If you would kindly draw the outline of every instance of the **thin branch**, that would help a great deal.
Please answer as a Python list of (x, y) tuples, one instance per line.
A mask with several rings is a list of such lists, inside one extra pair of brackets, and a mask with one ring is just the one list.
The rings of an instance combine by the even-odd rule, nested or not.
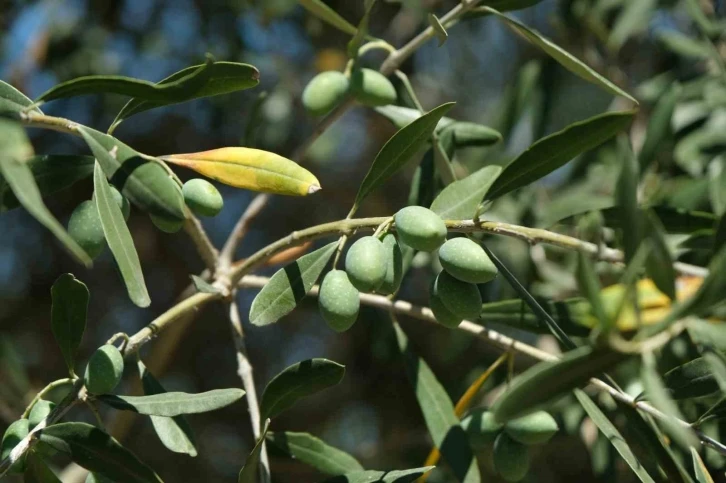
[(269, 194), (258, 194), (249, 204), (233, 229), (220, 253), (220, 267), (230, 267), (234, 253), (239, 243), (248, 231), (251, 223), (262, 211), (269, 199)]
[(200, 256), (208, 269), (213, 271), (217, 268), (218, 252), (212, 243), (198, 218), (191, 213), (188, 213), (183, 226), (185, 231), (193, 242)]

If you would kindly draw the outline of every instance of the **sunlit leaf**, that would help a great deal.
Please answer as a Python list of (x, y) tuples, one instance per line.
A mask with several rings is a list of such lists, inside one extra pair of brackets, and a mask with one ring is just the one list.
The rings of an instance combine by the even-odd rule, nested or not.
[[(33, 104), (32, 100), (27, 97), (22, 93), (11, 85), (0, 80), (0, 112), (18, 112), (27, 108)], [(39, 109), (35, 108), (34, 111), (40, 113)]]
[(54, 337), (60, 348), (64, 359), (70, 373), (73, 374), (76, 353), (80, 344), (86, 325), (86, 317), (89, 298), (89, 292), (85, 284), (76, 279), (72, 274), (67, 273), (62, 275), (56, 280), (51, 289), (52, 302), (51, 315), (51, 327)]
[(484, 198), (487, 192), (502, 171), (500, 166), (486, 166), (464, 178), (452, 183), (442, 190), (431, 205), (430, 209), (444, 219), (470, 219), (475, 215), (477, 208)]
[(362, 466), (353, 456), (327, 444), (318, 438), (308, 433), (287, 431), (283, 432), (268, 433), (267, 440), (270, 444), (280, 449), (293, 458), (316, 469), (325, 474), (335, 475), (364, 470)]
[(699, 483), (715, 483), (708, 471), (706, 466), (695, 448), (691, 446), (690, 450), (696, 478)]
[(446, 30), (436, 15), (432, 13), (428, 13), (428, 20), (429, 24), (433, 29), (438, 39), (439, 47), (445, 43), (448, 38), (448, 34)]
[(242, 398), (246, 392), (241, 389), (233, 388), (212, 390), (200, 393), (166, 392), (143, 396), (119, 396), (108, 394), (98, 396), (97, 400), (117, 409), (126, 410), (148, 415), (172, 417), (184, 414), (193, 414), (213, 411), (230, 405)]

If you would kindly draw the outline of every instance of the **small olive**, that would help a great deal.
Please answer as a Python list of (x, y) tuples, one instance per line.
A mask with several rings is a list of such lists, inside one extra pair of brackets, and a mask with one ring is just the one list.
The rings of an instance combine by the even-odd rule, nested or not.
[(395, 235), (389, 233), (383, 238), (382, 242), (384, 247), (386, 260), (386, 272), (383, 283), (377, 288), (376, 292), (387, 295), (395, 293), (399, 289), (403, 275), (403, 271), (402, 254)]
[(495, 468), (505, 481), (512, 482), (517, 482), (523, 479), (529, 470), (530, 462), (529, 451), (527, 447), (509, 437), (506, 432), (502, 432), (497, 437), (494, 444), (493, 460)]
[(434, 212), (426, 208), (419, 206), (408, 206), (398, 211), (394, 217), (396, 230), (401, 241), (405, 244), (419, 251), (431, 252), (437, 249), (445, 242), (447, 233), (446, 226), (441, 218)]
[(124, 368), (124, 364), (123, 357), (118, 349), (114, 346), (110, 344), (106, 344), (97, 349), (90, 358), (85, 370), (84, 379), (84, 383), (89, 393), (94, 394), (102, 394), (109, 393), (117, 386), (121, 379)]
[(394, 85), (384, 75), (377, 71), (366, 68), (362, 68), (353, 70), (351, 77), (350, 84), (351, 91), (356, 100), (367, 106), (382, 106), (394, 103), (398, 97)]
[(455, 315), (464, 319), (474, 319), (478, 317), (481, 312), (482, 300), (477, 285), (461, 281), (453, 277), (443, 270), (435, 279), (433, 289), (433, 293), (440, 298), (446, 308)]
[(371, 236), (367, 236), (359, 239), (349, 248), (345, 261), (345, 269), (351, 282), (355, 288), (362, 292), (369, 292), (378, 288), (383, 282), (385, 278), (387, 266), (384, 246), (378, 238)]
[(98, 211), (95, 201), (89, 200), (83, 202), (76, 207), (71, 215), (68, 225), (68, 232), (71, 237), (88, 254), (91, 259), (98, 257), (103, 250), (106, 244), (105, 236)]
[(184, 221), (175, 219), (167, 218), (162, 217), (157, 215), (149, 214), (149, 216), (153, 224), (162, 231), (166, 233), (176, 233), (183, 227)]
[(357, 318), (360, 306), (360, 296), (358, 291), (351, 283), (345, 271), (339, 270), (331, 270), (324, 278), (320, 288), (318, 300), (321, 314), (331, 328), (339, 332), (347, 330), (354, 324)]
[(531, 445), (540, 444), (548, 441), (559, 429), (558, 425), (554, 418), (548, 413), (544, 411), (537, 411), (528, 415), (509, 421), (505, 424), (504, 429), (511, 438), (525, 445)]
[(484, 250), (479, 244), (467, 238), (461, 237), (448, 240), (444, 243), (439, 250), (439, 257), (442, 267), (452, 276), (462, 281), (476, 284), (489, 282), (496, 277), (498, 270)]
[(188, 181), (184, 184), (182, 189), (185, 202), (192, 212), (199, 216), (212, 217), (216, 216), (222, 209), (224, 204), (222, 196), (213, 184), (203, 179), (196, 178)]
[(311, 115), (318, 116), (325, 115), (338, 105), (345, 96), (348, 91), (349, 85), (349, 80), (343, 73), (336, 71), (327, 71), (318, 74), (308, 83), (303, 92), (302, 97), (302, 102), (305, 108)]

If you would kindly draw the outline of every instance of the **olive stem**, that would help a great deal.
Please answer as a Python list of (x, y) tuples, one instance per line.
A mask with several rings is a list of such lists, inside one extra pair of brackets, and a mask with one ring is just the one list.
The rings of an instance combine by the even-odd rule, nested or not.
[(45, 395), (56, 388), (61, 387), (65, 385), (72, 384), (77, 380), (77, 376), (76, 378), (65, 378), (54, 381), (50, 383), (37, 393), (33, 399), (28, 405), (22, 414), (20, 418), (27, 418), (35, 404)]

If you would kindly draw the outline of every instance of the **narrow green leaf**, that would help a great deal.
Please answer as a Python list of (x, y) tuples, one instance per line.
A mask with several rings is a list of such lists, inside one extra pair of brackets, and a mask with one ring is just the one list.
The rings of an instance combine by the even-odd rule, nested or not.
[(89, 470), (108, 477), (115, 481), (134, 483), (161, 482), (161, 478), (150, 468), (108, 434), (92, 425), (76, 422), (53, 424), (39, 432), (40, 441), (56, 450), (67, 453), (75, 463)]
[(615, 95), (624, 97), (637, 105), (637, 101), (631, 96), (607, 79), (603, 77), (581, 61), (536, 31), (526, 26), (513, 18), (503, 15), (499, 12), (490, 8), (485, 9), (498, 17), (523, 38), (535, 46), (542, 50), (569, 71), (581, 78), (600, 87), (605, 90), (610, 92)]
[(481, 481), (478, 465), (470, 446), (466, 433), (461, 426), (453, 405), (446, 392), (426, 362), (415, 353), (406, 335), (397, 322), (393, 323), (397, 343), (403, 358), (408, 378), (413, 387), (428, 430), (434, 445), (441, 453), (443, 457), (448, 463), (458, 481), (469, 483)]
[(355, 206), (360, 205), (364, 198), (396, 172), (410, 159), (424, 147), (442, 117), (453, 107), (454, 103), (446, 103), (428, 112), (404, 127), (392, 136), (383, 147), (376, 157), (361, 185), (355, 200)]
[(479, 205), (492, 185), (496, 180), (502, 170), (500, 166), (486, 166), (460, 180), (456, 181), (445, 187), (432, 203), (430, 209), (444, 219), (469, 219), (474, 216)]
[(635, 474), (642, 482), (647, 483), (654, 482), (653, 478), (649, 475), (646, 469), (642, 465), (618, 430), (591, 398), (583, 391), (579, 389), (575, 389), (574, 394), (586, 412), (602, 433), (610, 442), (615, 448)]
[(644, 142), (638, 155), (638, 159), (641, 173), (647, 169), (656, 157), (664, 142), (669, 138), (672, 133), (671, 122), (675, 108), (679, 99), (681, 90), (679, 83), (673, 83), (667, 91), (659, 99), (655, 105), (648, 121)]
[[(89, 176), (93, 173), (94, 158), (90, 156), (64, 155), (38, 155), (28, 159), (26, 163), (30, 168), (40, 193), (43, 197), (65, 189), (71, 186), (76, 182)], [(18, 207), (20, 203), (0, 174), (0, 212)]]
[(622, 111), (602, 114), (574, 123), (562, 130), (541, 139), (536, 142), (505, 167), (502, 173), (489, 191), (487, 198), (494, 199), (516, 189), (538, 180), (565, 164), (576, 156), (600, 145), (628, 126), (632, 119), (635, 111)]
[(26, 467), (24, 475), (24, 483), (62, 483), (61, 481), (36, 452), (32, 451), (26, 456)]
[(32, 147), (29, 142), (22, 127), (17, 123), (0, 118), (0, 173), (3, 177), (20, 203), (33, 217), (50, 231), (76, 260), (90, 268), (91, 260), (81, 247), (73, 240), (63, 227), (50, 212), (44, 204), (39, 190), (33, 177), (31, 169), (25, 161), (32, 153)]
[(238, 476), (238, 483), (258, 483), (258, 474), (262, 471), (267, 471), (259, 465), (261, 451), (268, 431), (270, 420), (265, 420), (263, 430), (252, 451), (245, 462), (245, 463)]
[(714, 350), (708, 349), (703, 351), (703, 358), (706, 362), (711, 370), (711, 374), (716, 383), (718, 388), (722, 393), (726, 393), (726, 362), (725, 362), (722, 354)]
[(690, 450), (694, 467), (694, 471), (696, 478), (699, 483), (714, 483), (714, 481), (710, 475), (703, 461), (695, 448), (691, 446)]
[(130, 297), (133, 303), (140, 307), (149, 307), (150, 299), (145, 283), (139, 259), (130, 233), (125, 221), (121, 210), (114, 198), (111, 189), (99, 163), (97, 163), (94, 174), (94, 185), (95, 199), (105, 237), (118, 266)]
[(548, 406), (565, 394), (574, 389), (586, 384), (590, 378), (610, 369), (625, 359), (625, 355), (604, 349), (597, 349), (587, 345), (566, 353), (559, 361), (541, 362), (513, 379), (508, 390), (498, 398), (492, 408), (496, 421), (505, 422), (525, 415)]
[(585, 256), (582, 252), (577, 252), (578, 259), (576, 275), (580, 291), (590, 303), (593, 313), (598, 320), (603, 331), (607, 332), (612, 329), (616, 321), (607, 316), (600, 296), (601, 286), (593, 265), (590, 259)]
[(717, 226), (715, 231), (713, 251), (717, 252), (725, 247), (726, 247), (726, 213), (723, 214)]
[[(109, 132), (113, 131), (122, 121), (136, 114), (152, 109), (163, 106), (205, 97), (210, 97), (234, 92), (251, 88), (257, 86), (259, 82), (259, 71), (252, 65), (241, 63), (223, 61), (214, 63), (207, 67), (202, 80), (207, 79), (196, 91), (189, 91), (186, 96), (177, 98), (173, 101), (155, 102), (136, 98), (129, 101), (118, 114), (113, 122)], [(204, 65), (194, 65), (181, 70), (156, 83), (155, 86), (162, 86), (171, 84), (187, 77), (200, 69)]]
[(349, 42), (347, 47), (348, 57), (354, 61), (357, 59), (359, 49), (368, 35), (368, 26), (372, 9), (376, 2), (376, 0), (366, 0), (365, 5), (365, 11), (363, 16), (359, 23), (353, 38)]
[(180, 187), (169, 176), (158, 160), (144, 156), (113, 137), (86, 127), (79, 127), (80, 132), (96, 158), (107, 178), (120, 190), (123, 195), (140, 208), (149, 213), (165, 219), (181, 220), (185, 219), (185, 210), (183, 198)]
[(482, 3), (483, 5), (491, 7), (501, 12), (517, 10), (523, 9), (534, 6), (543, 1), (544, 0), (484, 0)]
[(356, 27), (352, 25), (331, 8), (325, 4), (322, 0), (298, 0), (299, 3), (307, 10), (321, 20), (340, 30), (341, 31), (351, 35), (355, 35), (357, 31)]
[(220, 289), (209, 283), (202, 278), (196, 275), (190, 275), (191, 278), (194, 285), (198, 292), (207, 293), (221, 293)]
[(339, 242), (335, 241), (302, 257), (290, 264), (277, 271), (254, 299), (250, 311), (249, 319), (251, 323), (258, 326), (264, 326), (275, 322), (292, 311), (317, 281), (320, 275), (337, 248)]
[(364, 470), (362, 466), (354, 457), (343, 451), (327, 444), (318, 438), (308, 433), (302, 432), (276, 432), (267, 434), (267, 441), (293, 458), (312, 467), (325, 474), (335, 475)]
[(89, 292), (85, 284), (77, 280), (72, 274), (68, 273), (62, 275), (56, 280), (51, 289), (52, 302), (51, 315), (51, 327), (54, 337), (60, 348), (70, 374), (74, 373), (75, 357), (86, 326), (86, 319), (89, 296)]
[(657, 0), (640, 0), (635, 2), (625, 2), (618, 16), (607, 40), (607, 47), (618, 52), (629, 38), (646, 30), (653, 15), (653, 12), (657, 5)]
[[(160, 440), (165, 447), (173, 452), (187, 454), (193, 457), (197, 455), (195, 439), (191, 427), (184, 417), (180, 415), (175, 417), (155, 416), (150, 416), (151, 421), (155, 431)], [(138, 361), (138, 368), (143, 388), (144, 394), (149, 395), (153, 395), (166, 393), (165, 389), (149, 371), (141, 361)]]
[(709, 46), (703, 41), (698, 40), (671, 29), (663, 30), (657, 36), (657, 40), (668, 50), (679, 56), (700, 60), (709, 58)]
[(352, 472), (348, 473), (324, 480), (324, 483), (410, 483), (434, 469), (434, 466), (423, 467), (405, 470), (381, 471), (372, 470)]
[(665, 239), (664, 227), (656, 215), (650, 211), (644, 211), (642, 217), (644, 223), (644, 227), (652, 248), (650, 251), (646, 264), (646, 269), (647, 273), (660, 291), (667, 295), (671, 300), (675, 300), (676, 296), (676, 291), (675, 284), (676, 274), (673, 265), (674, 260)]
[(715, 323), (705, 320), (698, 320), (690, 320), (687, 330), (694, 343), (698, 345), (718, 350), (722, 352), (726, 352), (726, 332), (722, 323)]
[[(385, 106), (377, 107), (374, 110), (390, 121), (393, 125), (399, 129), (401, 129), (415, 120), (421, 117), (422, 113), (417, 109), (394, 105), (389, 105)], [(439, 133), (445, 128), (456, 122), (454, 119), (444, 116), (439, 121), (435, 129), (435, 132)]]
[(261, 419), (273, 418), (294, 405), (297, 400), (338, 384), (342, 379), (345, 373), (345, 366), (323, 358), (315, 358), (302, 361), (288, 367), (274, 377), (267, 385), (262, 395), (260, 407)]
[(37, 97), (36, 102), (45, 102), (58, 99), (91, 94), (117, 94), (153, 102), (170, 103), (177, 102), (193, 97), (209, 80), (210, 68), (214, 61), (209, 57), (206, 63), (195, 68), (186, 75), (172, 82), (157, 84), (148, 81), (122, 76), (95, 75), (77, 78), (58, 84)]
[[(664, 227), (667, 233), (691, 233), (703, 230), (711, 230), (718, 218), (711, 213), (696, 211), (692, 211), (684, 210), (663, 205), (657, 205), (644, 207), (644, 209), (652, 210), (660, 220)], [(601, 211), (605, 219), (607, 226), (615, 228), (623, 227), (622, 212), (616, 207), (602, 209)]]
[[(32, 100), (11, 85), (0, 80), (0, 112), (19, 112), (27, 108), (33, 104)], [(39, 109), (35, 108), (34, 111), (40, 113)]]
[(109, 394), (97, 396), (98, 400), (116, 409), (127, 410), (147, 415), (172, 417), (184, 414), (194, 414), (212, 411), (225, 407), (241, 399), (245, 393), (242, 389), (234, 388), (227, 388), (208, 391), (200, 393), (168, 392), (143, 396), (118, 396)]
[(626, 264), (631, 261), (639, 247), (643, 236), (642, 218), (638, 202), (638, 184), (639, 180), (638, 167), (629, 144), (621, 138), (618, 144), (619, 152), (622, 158), (622, 165), (615, 189), (615, 197), (620, 213), (622, 240)]
[(448, 38), (448, 34), (446, 30), (436, 15), (432, 13), (428, 13), (428, 21), (430, 25), (434, 31), (438, 39), (439, 47), (440, 47), (445, 43)]

